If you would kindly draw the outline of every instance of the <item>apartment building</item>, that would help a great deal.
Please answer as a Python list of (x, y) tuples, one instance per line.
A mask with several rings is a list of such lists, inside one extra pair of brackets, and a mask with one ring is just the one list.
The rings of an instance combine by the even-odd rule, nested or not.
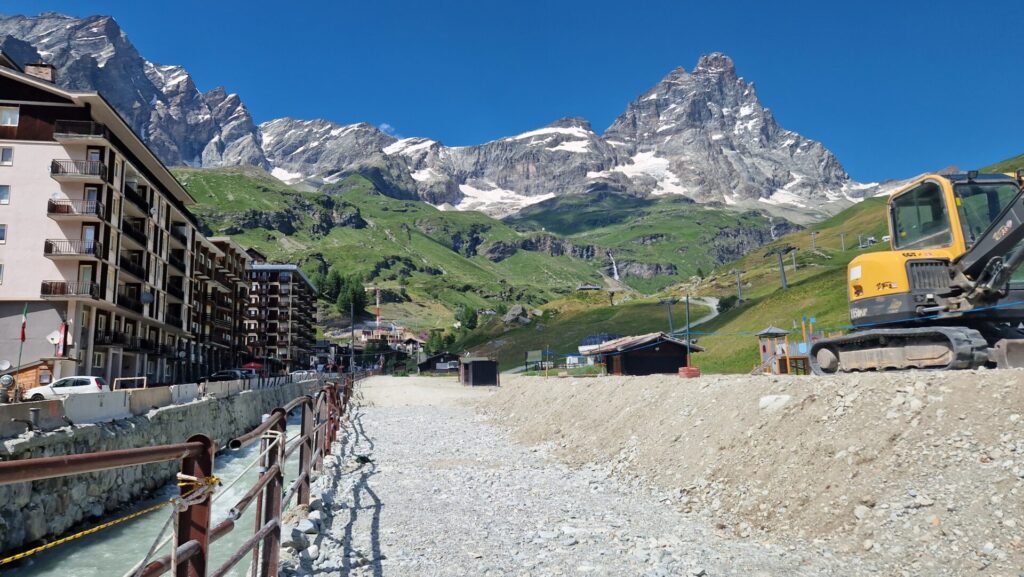
[(280, 363), (288, 370), (305, 369), (315, 365), (315, 331), (314, 326), (317, 289), (301, 270), (293, 264), (268, 264), (259, 253), (250, 249), (249, 254), (254, 260), (249, 266), (249, 308), (246, 320), (246, 346), (253, 360), (272, 365)]
[[(111, 380), (123, 376), (147, 376), (152, 383), (189, 382), (216, 370), (235, 367), (247, 355), (244, 316), (249, 308), (247, 267), (251, 259), (243, 248), (228, 238), (204, 238), (189, 208), (195, 201), (99, 93), (63, 90), (55, 85), (52, 66), (33, 65), (21, 70), (0, 52), (0, 359), (15, 364), (21, 347), (21, 367), (44, 367), (32, 374), (46, 379), (77, 374), (98, 375)], [(286, 349), (297, 354), (302, 338), (288, 336)], [(277, 285), (295, 293), (302, 292), (277, 275)], [(27, 305), (26, 340), (21, 343), (22, 314)], [(301, 306), (280, 308), (299, 315)]]

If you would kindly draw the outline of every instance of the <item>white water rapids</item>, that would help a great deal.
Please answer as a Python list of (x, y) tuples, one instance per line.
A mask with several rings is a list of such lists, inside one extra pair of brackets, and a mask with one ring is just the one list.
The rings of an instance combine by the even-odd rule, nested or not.
[[(171, 507), (165, 507), (134, 520), (123, 523), (32, 556), (17, 566), (0, 571), (1, 576), (30, 575), (37, 577), (121, 577), (145, 556), (171, 512)], [(218, 567), (254, 532), (256, 502), (254, 500), (232, 531), (210, 546), (209, 572)], [(236, 478), (259, 453), (259, 443), (256, 442), (238, 451), (224, 451), (216, 456), (214, 471), (225, 486)], [(243, 479), (225, 491), (221, 490), (213, 508), (211, 527), (225, 518), (230, 509), (251, 487), (258, 477), (258, 465), (245, 472)], [(101, 522), (117, 518), (169, 498), (178, 492), (174, 482), (159, 490), (152, 498), (137, 503), (132, 507), (112, 514)], [(296, 478), (298, 465), (298, 450), (289, 458), (284, 484), (286, 490)], [(228, 575), (234, 577), (244, 577), (248, 572), (251, 555), (236, 565)], [(298, 418), (289, 421), (288, 430), (289, 438), (299, 432)], [(169, 545), (155, 553), (153, 559), (169, 553)], [(174, 530), (172, 524), (165, 535)]]

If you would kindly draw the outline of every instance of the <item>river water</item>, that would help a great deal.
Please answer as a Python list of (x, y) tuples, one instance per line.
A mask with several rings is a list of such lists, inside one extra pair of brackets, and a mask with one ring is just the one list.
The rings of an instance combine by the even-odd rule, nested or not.
[[(169, 506), (146, 515), (34, 555), (20, 565), (0, 572), (1, 576), (64, 577), (121, 577), (145, 556), (170, 514)], [(210, 546), (209, 572), (219, 567), (254, 531), (256, 502), (253, 502), (232, 531)], [(259, 443), (254, 443), (238, 451), (226, 451), (217, 455), (215, 462), (215, 472), (225, 486), (237, 477), (259, 453)], [(230, 509), (258, 479), (257, 465), (245, 473), (243, 479), (225, 491), (221, 490), (213, 508), (211, 527), (225, 518)], [(177, 494), (177, 486), (172, 482), (148, 500), (137, 503), (136, 507), (111, 516), (112, 519), (146, 507)], [(289, 487), (294, 480), (298, 470), (298, 450), (289, 459), (283, 486)], [(250, 556), (235, 566), (229, 576), (242, 577), (248, 574)], [(297, 434), (300, 428), (298, 419), (289, 420), (288, 431), (289, 438)], [(170, 552), (170, 545), (153, 555), (155, 559)], [(173, 530), (173, 524), (165, 534)]]

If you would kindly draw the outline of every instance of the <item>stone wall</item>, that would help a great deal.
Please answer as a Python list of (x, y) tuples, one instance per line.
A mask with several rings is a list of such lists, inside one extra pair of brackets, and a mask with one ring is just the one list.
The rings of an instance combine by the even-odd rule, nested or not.
[[(218, 399), (211, 398), (154, 409), (145, 414), (103, 423), (79, 425), (41, 433), (28, 433), (0, 444), (0, 460), (12, 460), (124, 449), (183, 442), (193, 434), (202, 433), (213, 437), (221, 447), (230, 439), (252, 429), (261, 422), (262, 415), (301, 395), (315, 391), (319, 386), (316, 382), (288, 384), (270, 389), (248, 391)], [(131, 504), (172, 480), (179, 470), (180, 462), (174, 461), (45, 480), (0, 486), (0, 552), (15, 550), (44, 539), (51, 539), (120, 507)]]

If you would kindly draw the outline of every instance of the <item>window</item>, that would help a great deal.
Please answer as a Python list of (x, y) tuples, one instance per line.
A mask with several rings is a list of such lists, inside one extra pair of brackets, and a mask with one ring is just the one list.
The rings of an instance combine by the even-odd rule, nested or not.
[(1018, 193), (1020, 189), (1013, 183), (968, 183), (955, 186), (956, 202), (966, 243), (969, 248), (991, 225)]
[(104, 353), (100, 352), (94, 352), (93, 361), (93, 368), (101, 367), (105, 367), (105, 358)]
[(0, 224), (0, 244), (2, 244), (6, 243), (7, 237), (7, 225), (5, 224)]
[(0, 106), (0, 126), (17, 126), (19, 121), (19, 108), (16, 106)]
[(13, 147), (0, 147), (0, 166), (13, 166)]
[(894, 242), (896, 248), (916, 249), (935, 248), (950, 245), (951, 239), (950, 222), (941, 188), (934, 182), (926, 182), (893, 199), (891, 207), (895, 237)]
[(10, 205), (10, 185), (0, 185), (0, 205)]

